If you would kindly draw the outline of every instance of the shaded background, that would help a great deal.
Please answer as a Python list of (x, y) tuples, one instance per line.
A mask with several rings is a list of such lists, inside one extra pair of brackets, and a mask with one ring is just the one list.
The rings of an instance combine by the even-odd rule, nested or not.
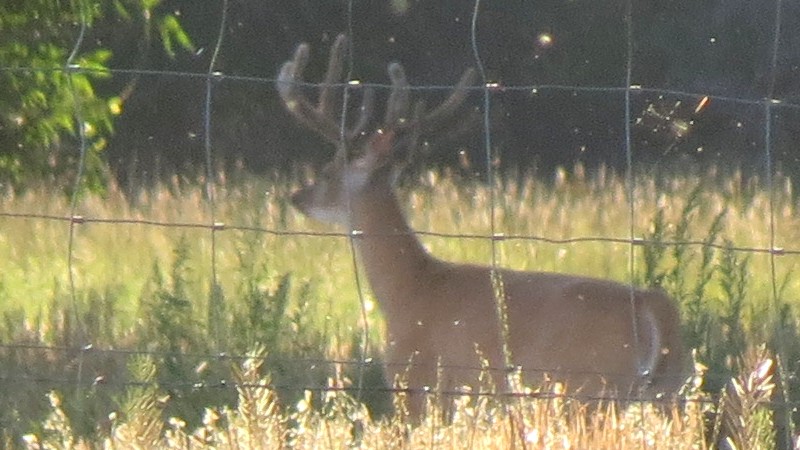
[[(762, 174), (766, 166), (764, 107), (735, 99), (758, 100), (770, 95), (783, 103), (773, 106), (773, 162), (777, 169), (797, 176), (800, 166), (797, 145), (800, 134), (800, 34), (800, 3), (783, 2), (777, 59), (774, 74), (771, 61), (776, 29), (775, 0), (756, 2), (737, 0), (659, 2), (647, 0), (634, 2), (632, 84), (665, 91), (632, 94), (633, 163), (681, 170), (712, 165)], [(254, 80), (224, 79), (214, 85), (211, 130), (215, 165), (220, 169), (238, 165), (257, 172), (309, 161), (318, 162), (330, 156), (330, 149), (313, 136), (297, 128), (278, 102), (271, 79), (299, 42), (309, 42), (313, 50), (307, 80), (319, 81), (333, 37), (347, 29), (347, 1), (245, 0), (231, 2), (216, 70)], [(507, 87), (550, 85), (624, 88), (627, 44), (624, 1), (542, 1), (534, 2), (482, 2), (477, 25), (477, 43), (489, 80)], [(504, 167), (534, 168), (544, 175), (560, 164), (570, 169), (579, 160), (591, 169), (601, 163), (624, 170), (626, 159), (624, 140), (624, 92), (540, 88), (535, 94), (528, 89), (503, 89), (492, 94), (491, 125), (492, 141)], [(361, 1), (353, 3), (354, 77), (369, 82), (388, 83), (384, 68), (389, 61), (401, 61), (413, 85), (452, 85), (466, 67), (475, 65), (470, 39), (473, 1), (407, 2)], [(124, 186), (149, 182), (163, 174), (201, 169), (205, 159), (204, 147), (205, 79), (162, 75), (139, 75), (107, 149), (108, 161)], [(206, 73), (221, 21), (222, 3), (216, 0), (166, 1), (161, 7), (178, 14), (198, 51), (169, 59), (154, 51), (148, 59), (141, 58), (141, 49), (114, 25), (92, 31), (115, 52), (110, 68)], [(486, 156), (479, 131), (456, 141), (439, 143), (423, 164), (455, 165), (462, 150), (479, 162)], [(116, 75), (103, 86), (113, 93), (131, 84), (132, 75)], [(701, 111), (694, 112), (704, 95), (714, 96)], [(673, 90), (695, 95), (669, 94)]]

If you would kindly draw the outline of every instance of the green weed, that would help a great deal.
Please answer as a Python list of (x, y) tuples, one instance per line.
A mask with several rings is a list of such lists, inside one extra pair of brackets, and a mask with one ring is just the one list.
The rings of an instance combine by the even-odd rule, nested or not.
[[(361, 419), (361, 399), (378, 411), (392, 400), (381, 394), (380, 358), (383, 329), (379, 309), (366, 286), (359, 292), (347, 236), (293, 233), (331, 231), (294, 213), (286, 200), (295, 182), (278, 176), (215, 184), (215, 221), (224, 224), (212, 233), (207, 201), (200, 186), (179, 180), (138, 193), (135, 203), (112, 187), (104, 196), (88, 195), (80, 202), (74, 254), (67, 258), (67, 221), (0, 215), (0, 376), (0, 425), (3, 441), (18, 444), (31, 432), (39, 442), (55, 442), (44, 426), (69, 426), (73, 445), (81, 439), (106, 439), (118, 446), (140, 434), (159, 442), (224, 442), (232, 432), (284, 446), (290, 439), (299, 446), (315, 437), (334, 446), (357, 433), (367, 443), (379, 422)], [(739, 248), (763, 248), (771, 242), (772, 214), (777, 245), (800, 241), (796, 199), (779, 177), (771, 197), (758, 182), (738, 175), (688, 174), (666, 178), (638, 173), (633, 188), (604, 168), (590, 176), (580, 167), (544, 181), (525, 176), (499, 179), (494, 187), (431, 171), (414, 181), (415, 189), (400, 193), (412, 224), (429, 250), (443, 259), (491, 264), (493, 237), (500, 265), (517, 269), (555, 271), (595, 276), (663, 288), (680, 303), (686, 341), (707, 371), (703, 388), (717, 394), (732, 376), (742, 372), (745, 354), (764, 342), (776, 358), (778, 392), (786, 399), (797, 399), (796, 364), (800, 350), (797, 312), (800, 280), (792, 275), (797, 256), (742, 252)], [(481, 444), (500, 421), (508, 439), (530, 439), (541, 444), (570, 438), (546, 435), (542, 410), (527, 406), (500, 419), (485, 419), (477, 410), (512, 411), (464, 400), (470, 427), (466, 435), (442, 422), (410, 437), (406, 428), (386, 419), (390, 435), (427, 444), (449, 436)], [(70, 209), (64, 198), (33, 187), (22, 194), (6, 193), (0, 204), (3, 213), (64, 216)], [(313, 389), (330, 384), (365, 387), (350, 397), (332, 397)], [(364, 365), (345, 362), (360, 357), (362, 329), (368, 325), (372, 362)], [(698, 440), (698, 433), (661, 424), (654, 428), (688, 439)], [(240, 358), (257, 345), (262, 349), (244, 367)], [(245, 379), (270, 385), (271, 389), (243, 387)], [(75, 294), (66, 288), (70, 269), (76, 280)], [(300, 404), (313, 405), (302, 413), (291, 408)], [(133, 406), (150, 412), (136, 417)], [(57, 410), (66, 416), (48, 421)], [(571, 241), (573, 237), (610, 239)], [(536, 427), (529, 414), (540, 414)]]

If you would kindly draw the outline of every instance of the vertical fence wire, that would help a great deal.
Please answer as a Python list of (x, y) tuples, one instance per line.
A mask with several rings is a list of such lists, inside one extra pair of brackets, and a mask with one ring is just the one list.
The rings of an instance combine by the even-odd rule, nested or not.
[(84, 118), (80, 94), (75, 86), (73, 78), (75, 71), (80, 69), (80, 65), (76, 61), (83, 44), (86, 32), (88, 27), (86, 6), (85, 2), (81, 1), (72, 4), (72, 8), (78, 8), (80, 17), (79, 32), (65, 66), (65, 73), (67, 84), (73, 99), (74, 119), (78, 135), (79, 155), (70, 203), (67, 258), (67, 266), (70, 296), (74, 318), (74, 325), (77, 331), (78, 345), (80, 349), (78, 354), (76, 382), (76, 397), (81, 393), (84, 357), (84, 350), (87, 345), (87, 339), (80, 315), (79, 301), (77, 296), (74, 261), (75, 257), (76, 225), (82, 222), (77, 213), (82, 191), (83, 175), (85, 170), (87, 150), (87, 141)]
[[(629, 301), (632, 341), (632, 350), (635, 355), (641, 355), (641, 345), (639, 333), (639, 321), (637, 312), (635, 279), (636, 275), (635, 255), (636, 249), (636, 229), (635, 225), (636, 213), (636, 187), (631, 130), (632, 119), (631, 108), (631, 97), (634, 56), (633, 4), (631, 0), (625, 0), (624, 24), (625, 28), (625, 59), (624, 74), (625, 78), (624, 103), (624, 148), (626, 168), (625, 179), (628, 197), (629, 245), (628, 244)], [(646, 378), (652, 375), (649, 368), (645, 368), (638, 362), (636, 378)], [(640, 430), (644, 431), (644, 409), (639, 409), (640, 419), (639, 424)], [(640, 391), (635, 394), (636, 401), (640, 406), (645, 404)], [(641, 432), (642, 448), (646, 448), (645, 433)], [(641, 384), (643, 389), (646, 384)]]
[(769, 75), (767, 89), (763, 103), (764, 117), (764, 139), (766, 166), (766, 174), (769, 208), (769, 260), (771, 291), (773, 310), (772, 327), (776, 336), (776, 346), (775, 350), (777, 359), (776, 373), (780, 381), (776, 387), (779, 391), (782, 404), (777, 405), (776, 418), (778, 422), (778, 443), (785, 445), (790, 445), (793, 435), (791, 413), (785, 402), (788, 398), (788, 390), (786, 384), (789, 379), (789, 372), (784, 368), (787, 362), (784, 342), (785, 334), (781, 328), (781, 304), (777, 278), (777, 258), (779, 250), (776, 241), (775, 182), (775, 169), (773, 149), (773, 105), (780, 101), (775, 98), (775, 88), (778, 66), (778, 56), (782, 23), (782, 0), (775, 0), (773, 35), (768, 69)]
[(636, 271), (635, 262), (636, 240), (635, 219), (636, 215), (635, 202), (635, 195), (636, 191), (631, 133), (631, 98), (633, 63), (633, 23), (632, 0), (626, 0), (624, 13), (626, 50), (625, 65), (624, 116), (624, 139), (623, 148), (626, 166), (625, 177), (628, 198), (629, 244), (628, 249), (629, 295), (634, 352), (638, 355), (640, 343), (638, 332), (638, 324), (635, 300), (635, 281)]
[[(217, 62), (221, 49), (227, 23), (228, 7), (228, 0), (223, 0), (219, 28), (213, 52), (208, 65), (205, 81), (204, 122), (204, 152), (206, 173), (205, 184), (206, 200), (208, 204), (210, 225), (210, 254), (211, 268), (207, 315), (209, 322), (222, 319), (218, 315), (223, 309), (223, 305), (217, 303), (225, 301), (219, 293), (217, 270), (217, 232), (222, 229), (223, 225), (217, 223), (217, 212), (215, 190), (215, 174), (213, 157), (212, 110), (214, 83), (223, 76), (216, 71)], [(215, 335), (215, 346), (219, 346), (221, 342), (220, 328), (219, 324), (207, 323)]]
[[(506, 295), (499, 259), (498, 243), (503, 239), (502, 233), (498, 232), (496, 220), (497, 206), (497, 195), (496, 190), (498, 186), (495, 175), (495, 157), (492, 142), (491, 124), (490, 120), (493, 88), (499, 87), (488, 78), (484, 62), (481, 55), (477, 37), (477, 28), (481, 5), (481, 0), (475, 0), (470, 25), (470, 44), (474, 62), (479, 75), (482, 110), (482, 125), (484, 160), (486, 167), (486, 179), (489, 194), (490, 254), (490, 278), (496, 311), (496, 320), (499, 327), (499, 341), (501, 341), (504, 370), (508, 371), (506, 379), (511, 380), (514, 368), (513, 355), (510, 350)], [(515, 387), (511, 382), (509, 387)]]
[[(365, 293), (359, 269), (356, 245), (355, 240), (360, 238), (361, 230), (353, 229), (351, 223), (348, 230), (348, 241), (350, 257), (358, 299), (361, 318), (363, 325), (358, 359), (357, 374), (356, 400), (361, 401), (364, 389), (365, 366), (368, 362), (370, 331), (370, 325)], [(347, 133), (347, 116), (352, 86), (350, 82), (354, 69), (354, 56), (355, 48), (354, 37), (353, 14), (354, 0), (346, 0), (346, 24), (349, 40), (346, 51), (346, 81), (343, 91), (339, 130), (341, 142), (345, 142), (345, 137)], [(345, 160), (351, 157), (349, 151), (352, 149), (346, 149)], [(348, 197), (347, 209), (352, 212), (352, 206)]]

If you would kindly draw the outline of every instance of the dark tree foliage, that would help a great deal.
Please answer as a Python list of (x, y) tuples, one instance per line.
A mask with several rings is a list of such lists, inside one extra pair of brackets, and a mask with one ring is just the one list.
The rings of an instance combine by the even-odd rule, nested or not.
[[(776, 1), (692, 0), (632, 2), (630, 62), (626, 1), (520, 1), (482, 2), (476, 25), (476, 43), (488, 82), (499, 83), (491, 95), (489, 117), (493, 147), (505, 167), (537, 168), (545, 172), (559, 165), (569, 167), (579, 161), (589, 168), (604, 164), (623, 170), (627, 165), (625, 95), (629, 67), (631, 84), (644, 88), (631, 94), (632, 158), (634, 164), (676, 170), (714, 165), (762, 174), (766, 167), (764, 105), (753, 104), (768, 97), (777, 100), (771, 112), (771, 152), (773, 167), (795, 175), (800, 169), (796, 144), (800, 135), (800, 43), (800, 2), (782, 2), (780, 28), (776, 27)], [(118, 14), (101, 2), (70, 2), (71, 10), (54, 16), (55, 28), (60, 53), (46, 57), (60, 68), (76, 35), (74, 5), (94, 4), (94, 23), (82, 57), (100, 66), (132, 70), (101, 80), (85, 75), (95, 94), (82, 101), (88, 112), (96, 99), (97, 140), (108, 148), (101, 154), (121, 183), (133, 188), (178, 172), (194, 174), (206, 171), (205, 124), (209, 113), (213, 171), (243, 166), (256, 171), (286, 168), (301, 162), (326, 160), (331, 150), (295, 126), (277, 101), (271, 79), (299, 42), (312, 44), (309, 80), (318, 80), (330, 41), (341, 31), (353, 35), (353, 79), (385, 84), (388, 62), (401, 61), (413, 85), (447, 85), (468, 66), (476, 66), (471, 39), (473, 0), (422, 2), (399, 0), (354, 2), (323, 0), (230, 0), (215, 70), (225, 75), (213, 83), (210, 111), (206, 109), (206, 75), (218, 37), (225, 2), (214, 0), (122, 1), (132, 14)], [(454, 165), (471, 159), (469, 170), (483, 171), (485, 150), (480, 123), (471, 135), (434, 143), (422, 164)], [(55, 147), (49, 140), (19, 152), (2, 163), (50, 174), (50, 156), (65, 153), (63, 139)], [(181, 33), (159, 32), (163, 27), (141, 17), (142, 5), (152, 4), (155, 18), (178, 20), (195, 45), (193, 52), (178, 52)], [(51, 136), (75, 135), (70, 104), (62, 83), (49, 87), (62, 110)], [(3, 142), (19, 143), (18, 115), (2, 112)], [(29, 46), (48, 29), (31, 21), (18, 29), (30, 34), (20, 41)], [(10, 91), (4, 82), (2, 106), (24, 100), (29, 89)], [(2, 66), (37, 65), (35, 58), (17, 56)], [(106, 100), (119, 97), (120, 115), (114, 118)], [(19, 12), (50, 1), (17, 2)], [(445, 91), (430, 90), (431, 104)], [(552, 89), (548, 85), (600, 89)], [(778, 47), (773, 68), (773, 50), (777, 32)], [(472, 101), (482, 105), (481, 95), (476, 92)]]
[(115, 118), (120, 112), (127, 94), (103, 88), (102, 83), (110, 79), (108, 65), (114, 61), (115, 49), (110, 48), (102, 38), (103, 30), (107, 33), (123, 24), (130, 42), (149, 42), (151, 33), (157, 33), (166, 54), (174, 54), (176, 47), (190, 48), (191, 44), (174, 16), (156, 11), (159, 0), (75, 0), (67, 2), (52, 0), (12, 0), (0, 4), (0, 150), (0, 183), (16, 188), (46, 179), (61, 181), (74, 179), (79, 167), (81, 146), (85, 149), (83, 185), (97, 191), (105, 186), (105, 163), (102, 154), (113, 131)]
[[(800, 25), (800, 6), (784, 1), (776, 71), (770, 67), (775, 28), (775, 2), (681, 0), (665, 2), (633, 2), (631, 82), (644, 88), (689, 92), (691, 96), (643, 91), (632, 94), (633, 163), (681, 168), (713, 165), (742, 166), (759, 174), (764, 168), (764, 108), (723, 98), (728, 97), (759, 100), (767, 96), (796, 104), (800, 97), (800, 37), (790, 31)], [(547, 0), (538, 2), (483, 2), (477, 22), (477, 43), (488, 80), (505, 86), (492, 93), (490, 114), (492, 141), (505, 166), (537, 167), (543, 170), (580, 161), (591, 167), (601, 163), (624, 169), (627, 156), (625, 152), (624, 92), (539, 89), (534, 93), (513, 86), (546, 85), (617, 88), (626, 86), (628, 42), (625, 1), (611, 0), (604, 2)], [(476, 65), (471, 44), (472, 1), (455, 0), (436, 2), (386, 1), (354, 2), (349, 24), (347, 1), (270, 0), (231, 2), (217, 69), (227, 75), (271, 79), (299, 42), (308, 42), (313, 46), (308, 78), (318, 81), (330, 42), (340, 31), (353, 34), (353, 79), (385, 83), (387, 62), (401, 60), (414, 85), (441, 85), (451, 83), (465, 67)], [(183, 77), (153, 77), (130, 101), (110, 150), (112, 164), (122, 180), (152, 180), (177, 169), (204, 170), (205, 154), (203, 145), (205, 81)], [(214, 169), (241, 164), (254, 170), (288, 167), (300, 161), (323, 161), (331, 150), (293, 125), (277, 101), (272, 83), (228, 78), (215, 84), (210, 113)], [(175, 1), (170, 4), (181, 13), (182, 22), (204, 52), (186, 61), (179, 59), (148, 68), (205, 72), (219, 30), (221, 3), (214, 1)], [(800, 167), (792, 145), (799, 136), (796, 108), (776, 111), (772, 145), (776, 166), (795, 171)], [(478, 171), (485, 156), (478, 123), (474, 135), (437, 145), (424, 163), (456, 164), (465, 151)], [(701, 105), (703, 96), (713, 96)]]

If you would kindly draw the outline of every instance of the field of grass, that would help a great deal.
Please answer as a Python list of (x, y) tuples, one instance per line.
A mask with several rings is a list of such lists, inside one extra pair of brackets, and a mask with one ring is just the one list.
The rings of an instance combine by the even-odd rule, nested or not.
[[(671, 417), (649, 412), (589, 427), (547, 402), (465, 405), (463, 421), (433, 421), (410, 432), (402, 423), (364, 418), (360, 404), (344, 393), (307, 396), (305, 389), (367, 377), (363, 384), (374, 387), (379, 376), (375, 363), (362, 372), (346, 362), (358, 356), (365, 316), (372, 349), (367, 356), (380, 358), (381, 317), (363, 277), (357, 278), (349, 239), (302, 217), (286, 201), (296, 182), (280, 176), (260, 177), (241, 175), (223, 177), (215, 184), (213, 208), (201, 184), (177, 179), (128, 199), (114, 187), (104, 196), (87, 195), (79, 201), (71, 256), (69, 252), (69, 221), (45, 219), (40, 216), (69, 217), (70, 201), (46, 186), (0, 197), (0, 377), (0, 436), (7, 445), (34, 444), (67, 433), (66, 439), (112, 439), (114, 447), (129, 446), (137, 433), (180, 448), (209, 438), (220, 445), (233, 434), (274, 429), (279, 443), (308, 431), (331, 448), (342, 448), (357, 433), (365, 446), (391, 448), (378, 442), (403, 442), (428, 448), (439, 442), (474, 442), (475, 447), (508, 448), (515, 441), (546, 448), (687, 448), (714, 427), (702, 423), (700, 409)], [(747, 375), (742, 358), (762, 344), (781, 356), (784, 369), (794, 374), (800, 350), (797, 334), (800, 278), (793, 273), (800, 259), (800, 218), (789, 180), (778, 177), (770, 194), (756, 179), (713, 173), (668, 176), (639, 173), (631, 194), (623, 178), (603, 169), (588, 175), (578, 166), (546, 181), (524, 176), (499, 180), (493, 187), (454, 174), (425, 173), (401, 191), (411, 222), (431, 252), (445, 259), (490, 264), (494, 257), (502, 267), (575, 273), (663, 287), (680, 302), (687, 343), (697, 350), (697, 361), (708, 368), (703, 395), (716, 394), (733, 374)], [(260, 344), (267, 352), (258, 375), (245, 369), (246, 354)], [(360, 396), (375, 410), (391, 401), (376, 388)], [(740, 250), (769, 247), (772, 240), (782, 255)], [(262, 383), (267, 375), (271, 389), (245, 389)], [(631, 233), (647, 242), (630, 246)], [(764, 430), (769, 420), (757, 414)], [(248, 434), (263, 443), (267, 437)]]

